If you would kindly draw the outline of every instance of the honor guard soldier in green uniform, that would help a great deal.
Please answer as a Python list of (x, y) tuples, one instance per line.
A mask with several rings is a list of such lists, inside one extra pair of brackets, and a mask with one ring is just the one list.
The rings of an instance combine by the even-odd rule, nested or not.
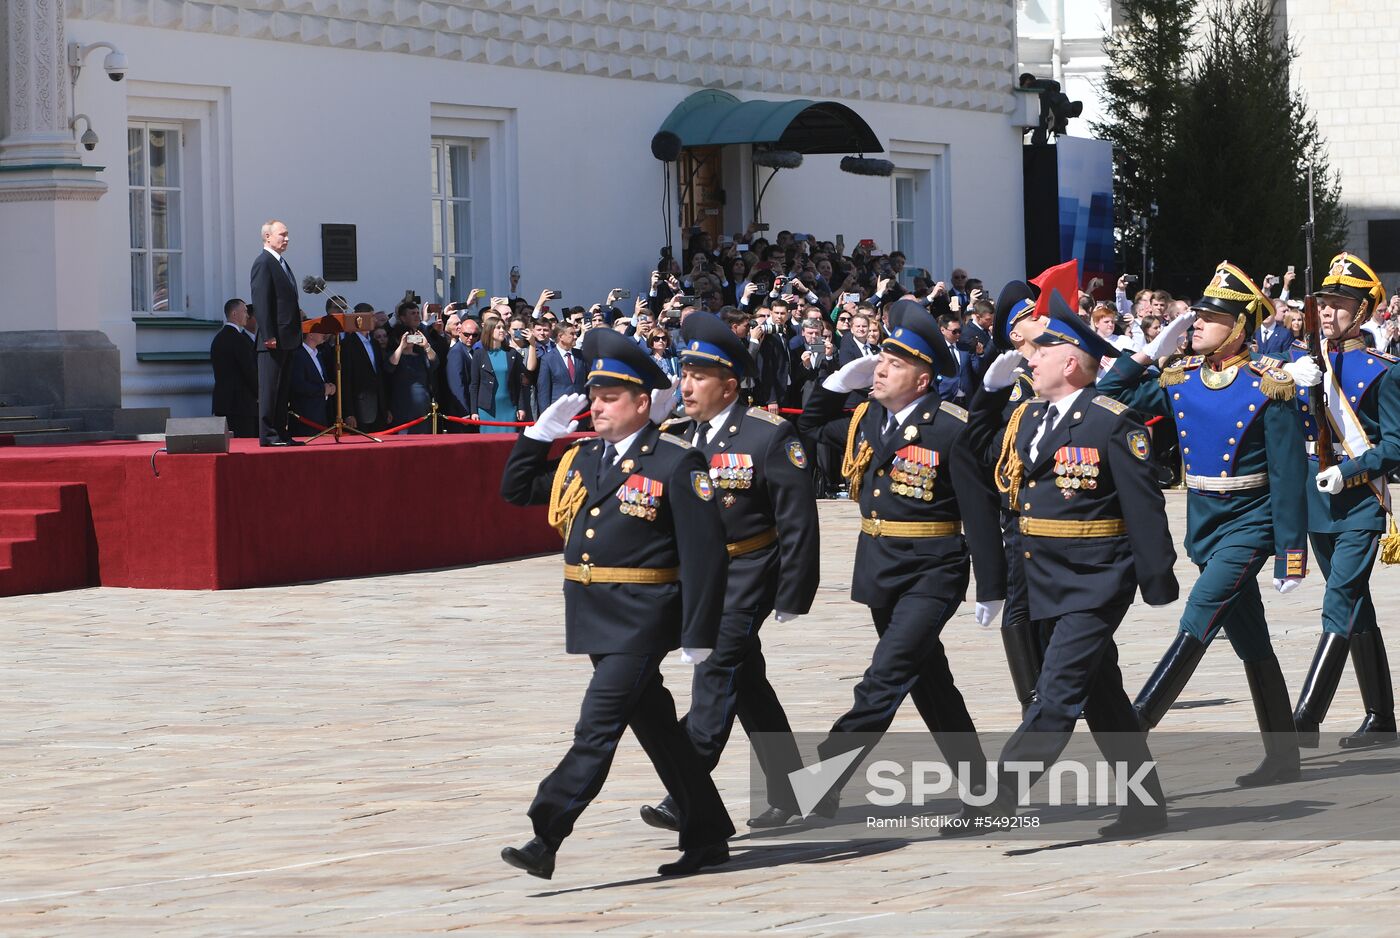
[[(706, 459), (683, 440), (660, 432), (651, 417), (671, 405), (673, 390), (666, 376), (640, 346), (613, 330), (598, 329), (585, 336), (582, 353), (589, 364), (590, 415), (600, 438), (576, 442), (559, 461), (547, 461), (552, 441), (576, 428), (573, 418), (585, 403), (583, 395), (567, 395), (552, 404), (516, 443), (502, 476), (502, 497), (516, 505), (550, 504), (550, 522), (563, 534), (566, 650), (589, 655), (594, 668), (571, 746), (556, 769), (542, 781), (529, 812), (536, 836), (523, 847), (502, 850), (505, 862), (547, 880), (552, 875), (556, 851), (603, 784), (623, 730), (630, 726), (679, 808), (681, 858), (660, 867), (660, 875), (686, 874), (728, 860), (727, 840), (735, 831), (706, 767), (676, 717), (673, 699), (663, 684), (658, 665), (668, 652), (681, 647), (687, 660), (700, 660), (715, 646), (725, 592), (727, 561), (724, 529)], [(662, 391), (654, 402), (649, 390)]]
[[(1141, 779), (1146, 799), (1129, 798), (1116, 820), (1102, 829), (1103, 836), (1122, 837), (1160, 830), (1167, 824), (1164, 800), (1155, 768), (1141, 771), (1152, 761), (1145, 736), (1123, 687), (1114, 635), (1139, 589), (1148, 605), (1161, 606), (1176, 600), (1179, 589), (1173, 571), (1175, 556), (1162, 497), (1151, 462), (1148, 433), (1123, 404), (1093, 392), (1100, 359), (1119, 352), (1071, 311), (1057, 290), (1050, 293), (1048, 320), (1035, 340), (1037, 350), (1029, 361), (1037, 397), (1018, 405), (1008, 424), (1002, 418), (1022, 356), (1006, 351), (990, 365), (971, 407), (972, 438), (1017, 506), (1030, 615), (1047, 638), (1035, 695), (1021, 724), (1000, 753), (1000, 763), (1037, 762), (1043, 770), (1027, 774), (1030, 785), (1059, 758), (1081, 713), (1108, 761)], [(1018, 798), (1006, 773), (998, 771), (997, 794), (987, 807), (966, 807), (959, 823), (939, 828), (946, 837), (972, 835), (992, 829), (979, 822), (1014, 814)]]
[[(859, 747), (843, 737), (850, 733), (884, 733), (905, 697), (911, 696), (946, 760), (955, 768), (966, 762), (973, 775), (962, 779), (967, 788), (981, 787), (986, 762), (971, 717), (953, 679), (939, 635), (965, 597), (969, 582), (969, 555), (977, 571), (976, 619), (985, 626), (995, 621), (1005, 598), (1005, 561), (998, 528), (996, 494), (966, 441), (966, 410), (938, 399), (935, 376), (956, 373), (957, 364), (931, 315), (917, 303), (901, 299), (890, 310), (890, 332), (878, 355), (851, 361), (813, 390), (798, 426), (805, 435), (841, 418), (847, 394), (870, 386), (870, 398), (851, 415), (842, 468), (862, 517), (852, 579), (851, 599), (869, 607), (878, 637), (870, 665), (855, 689), (853, 707), (837, 721), (818, 750), (823, 761)], [(857, 758), (814, 811), (823, 816), (835, 816), (841, 786), (859, 766)]]
[(1317, 469), (1318, 414), (1326, 413), (1333, 446), (1332, 464), (1318, 472), (1309, 497), (1308, 525), (1314, 554), (1326, 580), (1322, 614), (1323, 633), (1293, 716), (1302, 744), (1317, 747), (1320, 728), (1344, 668), (1348, 645), (1366, 713), (1357, 732), (1339, 740), (1345, 749), (1393, 742), (1396, 738), (1393, 689), (1387, 657), (1368, 583), (1379, 548), (1385, 563), (1400, 561), (1400, 545), (1393, 528), (1384, 536), (1390, 504), (1386, 476), (1400, 465), (1400, 373), (1396, 359), (1367, 348), (1360, 329), (1384, 301), (1386, 295), (1374, 271), (1358, 257), (1344, 253), (1335, 257), (1315, 301), (1327, 362), (1325, 374), (1300, 342), (1291, 351), (1296, 363), (1310, 369), (1298, 383), (1314, 385), (1300, 391), (1312, 466)]
[[(1174, 320), (1141, 352), (1122, 360), (1099, 381), (1099, 390), (1145, 413), (1174, 416), (1178, 430), (1187, 486), (1187, 554), (1202, 571), (1190, 593), (1177, 636), (1135, 701), (1145, 728), (1155, 727), (1186, 685), (1210, 643), (1222, 628), (1244, 665), (1267, 757), (1256, 769), (1237, 778), (1241, 786), (1259, 786), (1298, 778), (1299, 758), (1290, 698), (1271, 642), (1256, 576), (1272, 556), (1274, 585), (1281, 594), (1297, 588), (1306, 571), (1306, 467), (1295, 385), (1290, 374), (1273, 364), (1252, 362), (1247, 345), (1261, 318), (1271, 312), (1271, 302), (1240, 268), (1222, 261), (1191, 314)], [(1189, 328), (1193, 354), (1168, 367), (1158, 377), (1146, 370), (1158, 355), (1170, 353)]]
[[(724, 526), (729, 568), (719, 633), (711, 656), (695, 668), (690, 710), (682, 721), (707, 770), (714, 771), (737, 717), (750, 737), (766, 779), (769, 808), (748, 822), (750, 827), (769, 828), (787, 824), (799, 810), (787, 776), (803, 767), (788, 719), (768, 678), (758, 630), (772, 611), (780, 623), (790, 622), (809, 611), (819, 583), (819, 526), (812, 477), (806, 452), (791, 423), (758, 407), (747, 407), (739, 400), (740, 380), (755, 375), (755, 364), (743, 342), (718, 316), (695, 311), (683, 322), (680, 389), (687, 418), (668, 422), (663, 428), (689, 441), (706, 458)], [(670, 795), (657, 806), (642, 808), (642, 818), (655, 827), (679, 830), (675, 801)]]
[[(1000, 630), (1016, 696), (1021, 704), (1023, 718), (1033, 699), (1043, 653), (1043, 643), (1038, 626), (1030, 619), (1019, 526), (1019, 506), (1010, 500), (1004, 479), (998, 479), (997, 484), (1002, 493), (1001, 522), (1007, 567), (1007, 597)], [(992, 338), (995, 345), (1005, 351), (1016, 351), (1017, 357), (1013, 359), (1015, 371), (1007, 402), (1003, 409), (1002, 422), (1005, 426), (1018, 408), (1036, 395), (1027, 361), (1036, 348), (1035, 340), (1043, 331), (1049, 319), (1035, 316), (1036, 290), (1025, 281), (1012, 281), (1005, 286), (998, 298)]]

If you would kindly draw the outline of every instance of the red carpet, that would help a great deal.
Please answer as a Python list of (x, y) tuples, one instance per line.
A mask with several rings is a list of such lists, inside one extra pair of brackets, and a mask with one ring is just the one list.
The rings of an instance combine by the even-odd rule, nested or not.
[[(156, 455), (157, 476), (152, 473), (151, 455), (161, 444), (113, 442), (57, 447), (8, 447), (0, 451), (0, 507), (47, 517), (43, 530), (34, 529), (17, 514), (11, 517), (12, 533), (0, 533), (0, 562), (0, 596), (87, 585), (184, 589), (240, 588), (488, 562), (559, 550), (561, 541), (545, 521), (545, 508), (519, 509), (499, 498), (500, 475), (515, 439), (513, 435), (388, 437), (384, 443), (323, 441), (291, 449), (261, 449), (255, 441), (233, 440), (228, 455)], [(73, 483), (60, 525), (55, 494), (30, 506), (6, 489), (19, 482)], [(45, 567), (85, 570), (84, 582), (46, 580)], [(48, 560), (23, 566), (13, 561), (22, 554)]]

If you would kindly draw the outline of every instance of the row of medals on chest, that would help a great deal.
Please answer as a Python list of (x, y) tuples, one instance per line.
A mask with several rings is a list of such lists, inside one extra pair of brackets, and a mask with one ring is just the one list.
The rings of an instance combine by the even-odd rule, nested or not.
[(896, 456), (891, 465), (890, 478), (893, 484), (891, 488), (894, 493), (929, 502), (933, 501), (933, 487), (937, 474), (937, 467)]
[(1066, 496), (1079, 489), (1088, 490), (1096, 489), (1099, 468), (1095, 463), (1077, 461), (1067, 457), (1057, 456), (1054, 467), (1054, 471), (1057, 477), (1055, 481), (1056, 486), (1063, 489)]

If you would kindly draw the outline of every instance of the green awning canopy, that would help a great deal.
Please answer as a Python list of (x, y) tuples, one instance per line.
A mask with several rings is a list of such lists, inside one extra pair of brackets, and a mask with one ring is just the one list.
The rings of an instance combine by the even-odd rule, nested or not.
[(855, 111), (843, 104), (802, 99), (789, 101), (741, 101), (724, 91), (706, 89), (690, 95), (673, 110), (659, 130), (657, 136), (668, 133), (679, 139), (682, 148), (735, 144), (765, 145), (774, 150), (790, 150), (805, 154), (882, 153), (883, 148), (873, 131)]

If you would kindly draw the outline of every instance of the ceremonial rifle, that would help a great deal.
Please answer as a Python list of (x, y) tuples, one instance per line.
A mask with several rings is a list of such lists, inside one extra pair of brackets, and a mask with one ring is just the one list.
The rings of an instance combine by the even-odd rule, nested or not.
[(1315, 447), (1320, 471), (1334, 465), (1335, 460), (1332, 437), (1331, 421), (1326, 404), (1325, 386), (1330, 363), (1324, 351), (1316, 297), (1313, 291), (1313, 257), (1315, 225), (1313, 190), (1313, 168), (1310, 164), (1308, 172), (1308, 217), (1303, 229), (1306, 251), (1304, 317), (1304, 328), (1307, 334), (1308, 352), (1322, 370), (1323, 380), (1317, 387), (1314, 405), (1314, 422), (1317, 429)]

